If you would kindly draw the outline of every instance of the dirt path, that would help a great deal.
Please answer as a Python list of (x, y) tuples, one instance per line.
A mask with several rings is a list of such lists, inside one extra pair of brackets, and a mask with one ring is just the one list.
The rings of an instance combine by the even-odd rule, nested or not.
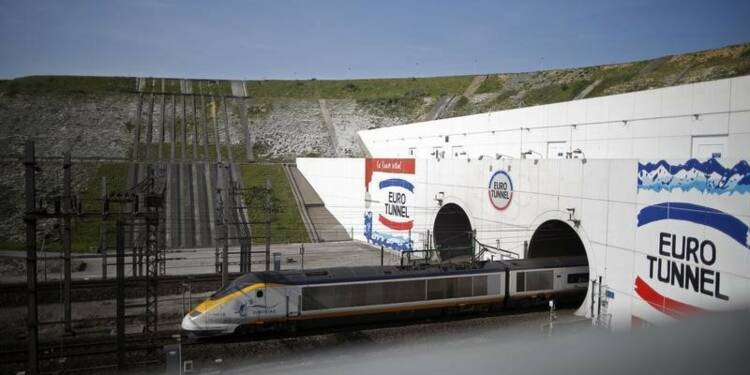
[(466, 89), (463, 94), (464, 97), (468, 98), (472, 96), (478, 89), (481, 85), (488, 77), (487, 75), (482, 75), (474, 77), (474, 78), (470, 84)]

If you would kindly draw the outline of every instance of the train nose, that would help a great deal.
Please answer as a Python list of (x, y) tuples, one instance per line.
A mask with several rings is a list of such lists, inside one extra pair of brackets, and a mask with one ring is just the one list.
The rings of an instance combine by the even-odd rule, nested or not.
[(200, 328), (193, 320), (189, 315), (186, 315), (183, 319), (181, 325), (182, 330), (192, 332), (200, 330)]

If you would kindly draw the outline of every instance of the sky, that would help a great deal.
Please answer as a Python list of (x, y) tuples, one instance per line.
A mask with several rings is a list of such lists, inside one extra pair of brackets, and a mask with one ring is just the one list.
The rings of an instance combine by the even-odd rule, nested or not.
[(340, 1), (237, 1), (122, 0), (100, 1), (22, 1), (0, 0), (0, 80), (29, 75), (86, 75), (234, 79), (333, 79), (436, 76), (530, 71), (625, 62), (750, 42), (750, 1), (639, 0), (475, 1), (344, 0)]

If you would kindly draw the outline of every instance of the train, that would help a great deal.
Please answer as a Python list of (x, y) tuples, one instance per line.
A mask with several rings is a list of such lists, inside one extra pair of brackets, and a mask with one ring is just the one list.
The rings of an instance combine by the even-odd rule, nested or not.
[(183, 318), (181, 328), (189, 335), (196, 338), (236, 334), (248, 334), (265, 330), (296, 330), (300, 328), (332, 326), (387, 320), (394, 320), (452, 312), (465, 312), (502, 309), (521, 304), (526, 305), (552, 299), (560, 302), (582, 300), (588, 287), (589, 271), (586, 257), (560, 257), (478, 262), (462, 264), (407, 266), (374, 266), (340, 267), (320, 269), (253, 272), (240, 276), (199, 304)]

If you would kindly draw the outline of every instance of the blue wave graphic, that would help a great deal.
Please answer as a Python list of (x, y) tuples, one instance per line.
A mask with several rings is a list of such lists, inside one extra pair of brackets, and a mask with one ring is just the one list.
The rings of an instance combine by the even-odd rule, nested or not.
[(717, 195), (738, 193), (739, 194), (750, 193), (750, 166), (747, 161), (741, 160), (731, 168), (726, 168), (716, 159), (710, 159), (702, 162), (696, 159), (691, 159), (683, 164), (672, 165), (663, 160), (654, 163), (638, 164), (638, 190), (665, 191), (681, 190), (686, 192), (694, 189), (700, 192)]
[(405, 251), (409, 251), (413, 250), (413, 241), (406, 237), (394, 235), (377, 231), (373, 231), (372, 224), (373, 226), (373, 213), (369, 210), (364, 216), (364, 220), (365, 228), (364, 235), (368, 242), (374, 244), (372, 245), (381, 246), (402, 252)]
[(737, 218), (722, 211), (712, 208), (694, 204), (681, 202), (666, 202), (645, 207), (639, 211), (637, 218), (637, 226), (639, 227), (657, 221), (668, 219), (686, 221), (711, 227), (722, 232), (735, 240), (745, 247), (750, 248), (748, 244), (748, 225)]
[(408, 181), (401, 179), (394, 178), (392, 179), (388, 179), (384, 180), (379, 183), (379, 188), (382, 189), (388, 187), (399, 187), (408, 190), (413, 193), (414, 191), (414, 186)]

